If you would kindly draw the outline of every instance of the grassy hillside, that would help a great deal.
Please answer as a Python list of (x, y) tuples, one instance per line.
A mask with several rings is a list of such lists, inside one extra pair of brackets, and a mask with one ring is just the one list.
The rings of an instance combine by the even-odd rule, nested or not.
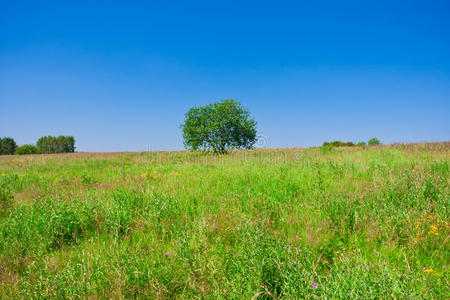
[(0, 156), (0, 297), (117, 298), (193, 298), (197, 297), (222, 298), (282, 297), (335, 298), (449, 298), (450, 230), (450, 143), (376, 147), (281, 149), (238, 151), (222, 156), (183, 152), (98, 154), (80, 153), (58, 155)]

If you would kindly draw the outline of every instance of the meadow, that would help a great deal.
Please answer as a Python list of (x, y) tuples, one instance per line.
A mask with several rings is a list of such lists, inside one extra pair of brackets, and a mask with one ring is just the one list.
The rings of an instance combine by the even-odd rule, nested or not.
[(449, 299), (450, 229), (449, 207), (450, 201), (450, 142), (367, 147), (264, 149), (233, 151), (225, 155), (186, 151), (141, 153), (81, 153), (42, 155), (0, 156), (0, 298), (245, 298), (420, 298)]

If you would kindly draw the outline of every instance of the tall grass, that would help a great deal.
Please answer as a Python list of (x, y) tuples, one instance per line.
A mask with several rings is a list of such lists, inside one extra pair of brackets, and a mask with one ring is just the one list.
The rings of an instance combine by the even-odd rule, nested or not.
[(0, 156), (0, 298), (250, 298), (318, 298), (449, 298), (449, 263), (450, 143), (433, 144), (414, 144), (374, 147), (287, 149), (236, 151), (222, 156), (185, 152), (95, 154), (83, 153), (56, 155)]

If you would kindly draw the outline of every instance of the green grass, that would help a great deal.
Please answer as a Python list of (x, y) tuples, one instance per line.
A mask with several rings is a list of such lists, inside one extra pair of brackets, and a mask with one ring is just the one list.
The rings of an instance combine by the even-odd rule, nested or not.
[(58, 155), (0, 156), (0, 298), (253, 298), (442, 298), (449, 298), (449, 266), (450, 143), (376, 147), (281, 149), (238, 151), (223, 156), (186, 152), (96, 154), (82, 153)]

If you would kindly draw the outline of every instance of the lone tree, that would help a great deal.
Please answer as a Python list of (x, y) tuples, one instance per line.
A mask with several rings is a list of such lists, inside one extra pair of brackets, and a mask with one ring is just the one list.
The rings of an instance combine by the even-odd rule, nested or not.
[(218, 102), (209, 104), (204, 106), (194, 107), (189, 110), (185, 115), (185, 122), (181, 126), (183, 133), (184, 144), (187, 149), (198, 150), (212, 150), (217, 154), (223, 154), (229, 149), (233, 149), (244, 148), (251, 149), (256, 141), (256, 123), (250, 115), (249, 111), (243, 107), (240, 103), (232, 99), (225, 99)]
[(373, 138), (368, 141), (368, 145), (372, 146), (376, 146), (381, 144), (381, 143), (378, 139), (374, 137), (375, 138)]

